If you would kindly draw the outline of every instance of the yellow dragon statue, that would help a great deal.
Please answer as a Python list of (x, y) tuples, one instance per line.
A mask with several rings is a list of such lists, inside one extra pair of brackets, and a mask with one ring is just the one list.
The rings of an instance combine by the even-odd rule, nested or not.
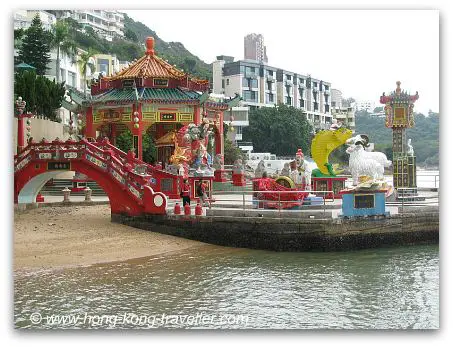
[(335, 130), (322, 130), (317, 133), (313, 139), (311, 145), (311, 156), (319, 168), (312, 171), (312, 177), (318, 177), (335, 176), (340, 172), (336, 172), (333, 166), (328, 162), (330, 153), (337, 148), (345, 143), (352, 135), (352, 130), (343, 127), (341, 127)]

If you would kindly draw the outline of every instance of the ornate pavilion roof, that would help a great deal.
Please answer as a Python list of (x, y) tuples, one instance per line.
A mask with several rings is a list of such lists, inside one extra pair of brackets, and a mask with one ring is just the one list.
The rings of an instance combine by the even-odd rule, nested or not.
[(193, 82), (199, 84), (208, 84), (210, 81), (195, 78), (178, 69), (156, 55), (154, 51), (154, 38), (148, 36), (146, 43), (147, 48), (144, 56), (132, 63), (132, 64), (115, 75), (110, 77), (105, 77), (105, 80), (112, 81), (123, 79), (130, 79), (139, 77), (142, 78), (168, 78), (179, 79), (188, 78)]
[(183, 90), (178, 88), (138, 88), (137, 92), (132, 88), (127, 88), (123, 89), (111, 89), (104, 93), (92, 97), (92, 104), (100, 103), (109, 104), (125, 104), (137, 101), (159, 103), (192, 103), (197, 104), (200, 102), (200, 98), (203, 94), (198, 93), (194, 91)]

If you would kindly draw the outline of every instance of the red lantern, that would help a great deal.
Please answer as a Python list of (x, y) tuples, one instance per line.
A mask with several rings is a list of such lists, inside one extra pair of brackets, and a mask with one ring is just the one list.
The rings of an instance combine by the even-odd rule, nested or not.
[(186, 205), (184, 207), (184, 214), (186, 215), (190, 215), (191, 213), (191, 209), (189, 204), (187, 202)]

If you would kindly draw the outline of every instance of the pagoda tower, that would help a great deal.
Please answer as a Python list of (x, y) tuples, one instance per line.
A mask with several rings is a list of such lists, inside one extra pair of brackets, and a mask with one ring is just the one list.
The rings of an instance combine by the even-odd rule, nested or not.
[(413, 111), (414, 103), (419, 98), (418, 91), (415, 95), (411, 95), (400, 88), (401, 82), (397, 81), (397, 88), (387, 97), (384, 92), (380, 99), (380, 103), (385, 104), (386, 121), (385, 126), (392, 129), (393, 137), (393, 184), (395, 188), (407, 188), (405, 195), (412, 193), (417, 194), (416, 167), (416, 158), (413, 151), (408, 151), (408, 142), (406, 136), (406, 129), (415, 126)]

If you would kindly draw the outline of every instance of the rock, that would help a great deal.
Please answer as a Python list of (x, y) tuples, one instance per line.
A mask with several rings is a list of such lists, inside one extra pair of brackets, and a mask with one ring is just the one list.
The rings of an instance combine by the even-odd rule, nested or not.
[(54, 223), (48, 223), (48, 226), (53, 226), (57, 224)]

